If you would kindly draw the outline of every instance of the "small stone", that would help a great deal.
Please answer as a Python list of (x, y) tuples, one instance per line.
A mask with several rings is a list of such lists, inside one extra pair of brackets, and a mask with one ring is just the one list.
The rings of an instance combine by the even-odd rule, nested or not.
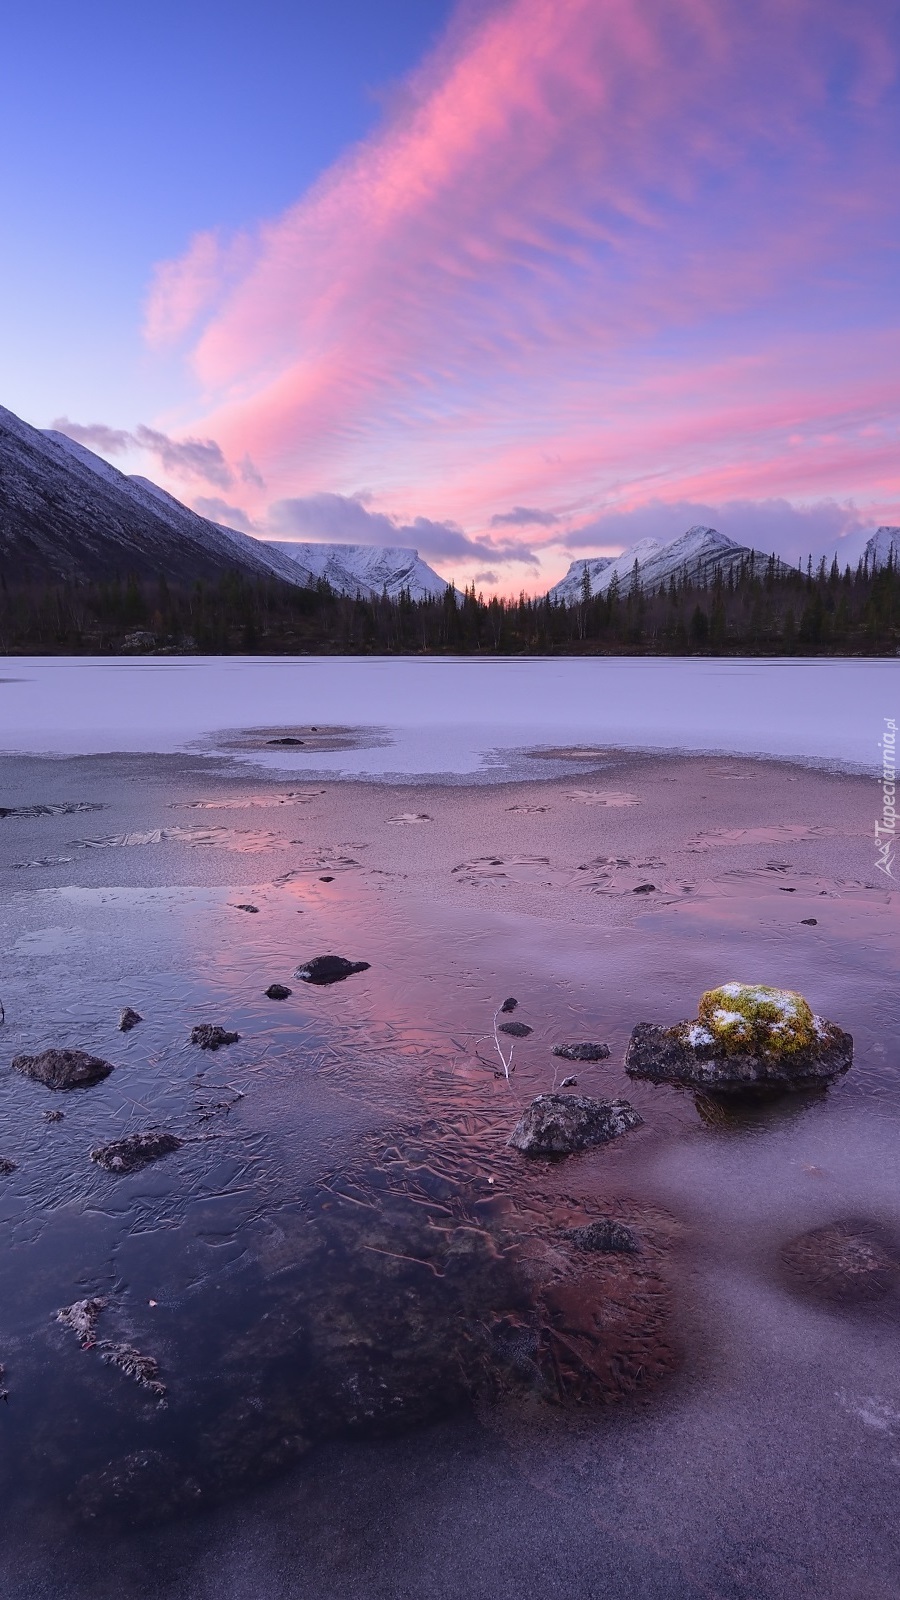
[(506, 1014), (513, 1013), (517, 1008), (519, 1003), (517, 999), (513, 997), (508, 997), (503, 1002), (500, 1008), (501, 1013)]
[(528, 1155), (541, 1156), (566, 1155), (608, 1142), (627, 1131), (642, 1125), (643, 1119), (629, 1103), (623, 1100), (608, 1101), (579, 1095), (545, 1094), (536, 1097), (520, 1118), (508, 1142), (513, 1147)]
[(191, 1033), (191, 1043), (197, 1045), (201, 1048), (215, 1051), (219, 1048), (239, 1041), (240, 1037), (239, 1033), (228, 1031), (218, 1025), (204, 1023), (193, 1027)]
[(637, 1253), (640, 1249), (636, 1234), (627, 1226), (610, 1218), (603, 1218), (586, 1225), (570, 1230), (569, 1236), (578, 1250), (589, 1252), (618, 1253)]
[(808, 926), (816, 926), (818, 918), (812, 917), (814, 918), (801, 919), (801, 925)]
[(283, 1000), (291, 996), (292, 990), (288, 987), (280, 983), (276, 982), (270, 985), (265, 992), (266, 997), (275, 1000)]
[(332, 875), (323, 875), (319, 877), (319, 881), (325, 883), (329, 883), (335, 880)]
[(577, 1077), (573, 1076), (566, 1076), (561, 1082), (560, 1088), (565, 1088), (576, 1087), (578, 1082)]
[(8, 1159), (0, 1157), (0, 1176), (6, 1176), (17, 1170), (17, 1164)]
[(37, 1055), (19, 1055), (13, 1058), (11, 1065), (13, 1069), (53, 1090), (68, 1090), (92, 1085), (106, 1078), (115, 1068), (106, 1061), (81, 1050), (59, 1049), (50, 1049)]
[(173, 1133), (162, 1131), (150, 1131), (131, 1135), (90, 1151), (91, 1159), (106, 1170), (118, 1174), (126, 1174), (138, 1171), (182, 1146), (183, 1140)]
[(343, 980), (349, 976), (369, 969), (369, 962), (353, 962), (343, 957), (332, 955), (321, 955), (310, 959), (295, 970), (294, 977), (301, 981), (318, 985), (327, 985)]
[(533, 1028), (526, 1024), (516, 1021), (498, 1024), (498, 1031), (514, 1038), (525, 1038), (532, 1034)]
[(656, 892), (656, 886), (651, 883), (642, 883), (634, 888), (632, 892), (635, 894), (647, 894), (651, 892)]
[(247, 903), (237, 903), (234, 908), (250, 914), (259, 914), (259, 908), (253, 904)]
[(128, 1032), (141, 1022), (143, 1019), (142, 1015), (128, 1005), (121, 1009), (118, 1024), (118, 1030), (124, 1032)]
[(44, 1120), (50, 1123), (58, 1123), (64, 1120), (65, 1114), (60, 1110), (55, 1109), (46, 1111), (43, 1114)]
[(266, 741), (267, 745), (272, 746), (304, 746), (305, 740), (292, 736), (284, 736), (270, 739)]
[(554, 1044), (552, 1048), (552, 1055), (569, 1060), (586, 1062), (607, 1059), (610, 1055), (610, 1047), (604, 1043), (590, 1042)]

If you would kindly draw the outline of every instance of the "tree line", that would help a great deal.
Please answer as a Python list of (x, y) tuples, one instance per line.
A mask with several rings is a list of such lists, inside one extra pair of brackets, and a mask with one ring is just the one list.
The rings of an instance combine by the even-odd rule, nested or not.
[(627, 585), (614, 582), (606, 594), (593, 595), (587, 573), (577, 599), (566, 603), (545, 597), (485, 598), (472, 587), (428, 599), (347, 597), (334, 593), (325, 581), (304, 589), (275, 580), (253, 580), (236, 571), (214, 582), (179, 585), (124, 576), (107, 582), (65, 581), (19, 587), (0, 577), (0, 650), (1, 654), (236, 653), (392, 654), (889, 655), (900, 653), (900, 572), (893, 561), (875, 571), (865, 562), (840, 570), (836, 561), (789, 570), (773, 556), (767, 560), (747, 559), (698, 583), (685, 574), (651, 590), (643, 587), (636, 569)]

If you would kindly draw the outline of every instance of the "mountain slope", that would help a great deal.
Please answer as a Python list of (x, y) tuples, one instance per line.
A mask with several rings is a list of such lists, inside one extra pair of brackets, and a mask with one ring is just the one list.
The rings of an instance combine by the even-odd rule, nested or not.
[[(697, 524), (664, 545), (650, 538), (641, 541), (617, 557), (574, 561), (563, 579), (549, 591), (550, 597), (572, 603), (581, 598), (583, 569), (587, 566), (590, 571), (593, 594), (606, 594), (614, 580), (618, 579), (620, 591), (626, 592), (631, 582), (636, 561), (639, 580), (644, 591), (654, 591), (672, 579), (686, 579), (701, 587), (712, 581), (717, 570), (724, 576), (753, 556), (761, 572), (770, 557), (735, 542), (709, 527)], [(781, 573), (789, 570), (784, 563), (776, 562), (776, 570)]]
[(407, 589), (413, 600), (442, 596), (449, 584), (420, 558), (417, 551), (412, 548), (271, 541), (267, 548), (299, 564), (302, 570), (311, 572), (314, 579), (325, 579), (337, 593), (353, 596), (359, 593), (367, 597), (376, 597), (385, 592), (394, 599)]
[(8, 584), (41, 583), (67, 577), (107, 581), (119, 576), (153, 579), (163, 573), (170, 582), (213, 580), (232, 570), (250, 577), (278, 576), (295, 583), (301, 580), (293, 567), (247, 536), (218, 527), (145, 482), (128, 476), (63, 435), (41, 432), (0, 406), (0, 570)]
[(870, 569), (878, 568), (886, 566), (892, 553), (894, 567), (900, 570), (900, 526), (881, 525), (866, 543), (864, 554)]

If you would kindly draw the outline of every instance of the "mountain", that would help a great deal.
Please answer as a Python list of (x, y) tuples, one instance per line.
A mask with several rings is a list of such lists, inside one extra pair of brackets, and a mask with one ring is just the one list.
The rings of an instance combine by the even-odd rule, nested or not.
[(131, 576), (153, 579), (163, 573), (170, 582), (213, 580), (236, 569), (251, 577), (277, 576), (296, 584), (297, 568), (244, 534), (217, 526), (142, 479), (131, 478), (64, 435), (34, 429), (0, 406), (0, 571), (8, 583), (42, 582), (64, 578), (103, 580)]
[(406, 589), (414, 600), (442, 596), (449, 584), (420, 558), (417, 551), (412, 548), (271, 541), (267, 549), (288, 558), (315, 579), (325, 579), (336, 593), (353, 596), (377, 597), (385, 592), (395, 599)]
[[(631, 582), (636, 562), (639, 580), (645, 591), (654, 591), (674, 578), (686, 578), (699, 587), (711, 582), (717, 570), (725, 576), (752, 556), (763, 571), (770, 557), (735, 542), (709, 527), (695, 525), (668, 543), (662, 544), (651, 538), (644, 539), (615, 558), (591, 558), (573, 561), (565, 577), (548, 592), (550, 597), (570, 604), (581, 599), (584, 569), (588, 569), (593, 594), (606, 594), (614, 580), (618, 579), (620, 590), (626, 592)], [(784, 563), (776, 562), (778, 572), (789, 570)]]
[(881, 525), (870, 538), (865, 546), (864, 557), (867, 561), (870, 569), (887, 566), (891, 553), (893, 553), (893, 567), (900, 569), (900, 526)]

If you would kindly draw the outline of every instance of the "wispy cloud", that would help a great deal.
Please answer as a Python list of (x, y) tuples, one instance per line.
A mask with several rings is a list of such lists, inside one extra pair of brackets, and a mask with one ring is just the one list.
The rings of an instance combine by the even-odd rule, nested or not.
[(471, 538), (455, 524), (417, 516), (407, 522), (380, 511), (370, 511), (360, 498), (321, 492), (307, 496), (289, 498), (274, 503), (269, 510), (268, 523), (273, 533), (307, 542), (329, 542), (414, 547), (425, 557), (436, 560), (463, 560), (517, 562), (532, 566), (537, 564), (535, 552), (519, 541), (490, 541)]
[(60, 432), (90, 449), (107, 454), (121, 454), (128, 450), (134, 443), (133, 437), (128, 431), (114, 428), (103, 423), (79, 424), (64, 416), (52, 422), (51, 427), (54, 431)]
[[(116, 429), (102, 423), (78, 424), (63, 416), (52, 424), (54, 429), (102, 454), (122, 454), (130, 450), (138, 450), (151, 454), (166, 472), (180, 479), (204, 481), (223, 488), (229, 487), (234, 481), (234, 476), (226, 461), (221, 448), (215, 440), (194, 438), (174, 439), (167, 434), (140, 423), (133, 431)], [(255, 476), (250, 480), (262, 486), (263, 481), (253, 468)], [(242, 469), (241, 476), (247, 478)]]
[(561, 519), (557, 514), (549, 511), (517, 506), (504, 513), (496, 513), (491, 516), (490, 523), (491, 527), (536, 525), (544, 527), (556, 525)]
[(214, 522), (249, 533), (258, 533), (259, 529), (243, 508), (232, 504), (218, 497), (208, 497), (200, 496), (193, 499), (193, 508), (201, 515)]
[(191, 432), (217, 439), (230, 463), (250, 455), (280, 506), (364, 482), (408, 524), (424, 504), (480, 565), (523, 557), (475, 554), (486, 542), (457, 528), (552, 527), (546, 503), (631, 511), (653, 502), (719, 504), (750, 500), (900, 502), (900, 335), (895, 314), (900, 153), (896, 93), (900, 12), (884, 0), (551, 0), (508, 0), (467, 9), (416, 74), (381, 129), (354, 149), (283, 215), (233, 239), (199, 233), (181, 259), (158, 268), (147, 321), (153, 342), (191, 337), (190, 368), (207, 400)]

